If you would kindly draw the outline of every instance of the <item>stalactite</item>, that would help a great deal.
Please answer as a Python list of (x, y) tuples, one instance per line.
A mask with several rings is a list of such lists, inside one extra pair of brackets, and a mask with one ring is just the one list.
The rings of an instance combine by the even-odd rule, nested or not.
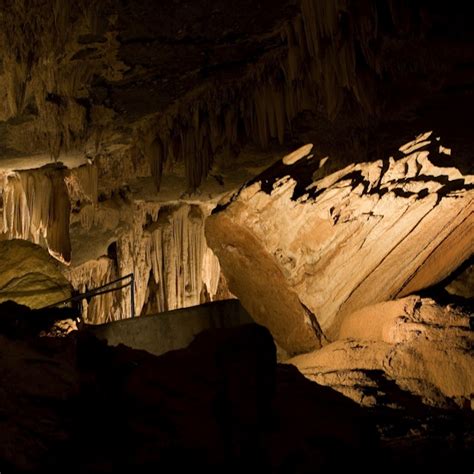
[(160, 311), (170, 310), (199, 304), (201, 300), (201, 295), (204, 289), (211, 298), (216, 294), (220, 275), (220, 268), (217, 258), (207, 246), (204, 234), (204, 216), (201, 209), (196, 205), (183, 205), (175, 209), (162, 209), (152, 232), (151, 245), (149, 255), (155, 281), (159, 289), (159, 295), (158, 302)]
[(145, 144), (146, 148), (145, 155), (150, 157), (151, 174), (154, 179), (155, 185), (159, 191), (161, 182), (162, 175), (164, 158), (163, 155), (163, 146), (160, 139), (156, 138), (151, 141), (151, 143)]
[(45, 246), (54, 257), (66, 263), (70, 262), (71, 254), (69, 231), (70, 201), (64, 179), (65, 173), (63, 169), (45, 167), (41, 169), (4, 173), (2, 177), (3, 217), (3, 233), (10, 239), (17, 238), (31, 241)]
[(92, 204), (97, 204), (98, 196), (98, 167), (94, 164), (86, 164), (70, 170), (66, 173), (65, 180), (68, 190), (69, 196), (71, 201), (85, 201)]
[(52, 193), (49, 203), (47, 238), (46, 236), (49, 251), (54, 257), (67, 263), (71, 261), (71, 247), (69, 235), (70, 202), (68, 192), (64, 180), (64, 176), (53, 172), (50, 176)]

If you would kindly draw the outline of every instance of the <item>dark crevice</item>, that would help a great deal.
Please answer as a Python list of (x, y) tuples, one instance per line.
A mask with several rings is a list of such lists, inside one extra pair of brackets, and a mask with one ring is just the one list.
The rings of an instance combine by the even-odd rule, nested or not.
[(304, 309), (311, 323), (311, 325), (315, 335), (317, 338), (321, 346), (327, 343), (328, 341), (321, 327), (320, 326), (316, 316), (308, 307), (299, 300), (299, 301), (301, 305)]
[(441, 281), (433, 285), (418, 292), (419, 295), (423, 297), (431, 298), (441, 305), (446, 305), (453, 304), (462, 308), (471, 314), (470, 324), (474, 326), (474, 299), (450, 293), (445, 288), (462, 275), (467, 270), (474, 265), (474, 253), (468, 258), (448, 276)]

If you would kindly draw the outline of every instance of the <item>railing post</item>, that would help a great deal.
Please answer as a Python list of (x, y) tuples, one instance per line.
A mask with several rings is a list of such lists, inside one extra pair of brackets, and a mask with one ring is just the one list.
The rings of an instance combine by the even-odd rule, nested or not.
[(134, 318), (135, 316), (135, 291), (134, 284), (135, 280), (134, 277), (134, 273), (131, 273), (131, 284), (130, 282), (131, 288), (131, 318)]

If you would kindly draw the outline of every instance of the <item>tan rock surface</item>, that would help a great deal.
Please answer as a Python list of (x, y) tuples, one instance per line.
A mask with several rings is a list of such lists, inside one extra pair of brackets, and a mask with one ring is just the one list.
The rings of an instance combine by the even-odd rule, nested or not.
[(284, 349), (294, 353), (318, 347), (325, 337), (334, 341), (345, 316), (365, 306), (407, 295), (441, 281), (472, 254), (474, 239), (474, 175), (464, 176), (457, 168), (449, 166), (453, 157), (442, 155), (447, 165), (437, 166), (430, 161), (430, 155), (436, 154), (440, 143), (428, 139), (431, 134), (427, 132), (403, 148), (414, 152), (397, 160), (355, 164), (314, 181), (309, 177), (318, 171), (319, 161), (312, 157), (300, 158), (293, 166), (277, 163), (245, 186), (226, 203), (222, 204), (206, 222), (206, 234), (209, 245), (218, 256), (230, 289), (257, 321), (267, 326)]
[(421, 398), (423, 402), (432, 405), (449, 407), (455, 404), (462, 407), (469, 406), (474, 397), (474, 333), (469, 326), (469, 315), (459, 309), (438, 306), (433, 300), (413, 296), (368, 307), (347, 316), (341, 326), (341, 339), (311, 353), (298, 356), (287, 362), (296, 366), (307, 378), (321, 384), (330, 386), (364, 405), (378, 405), (382, 404), (397, 405), (411, 396)]
[(62, 274), (60, 264), (49, 255), (45, 249), (26, 241), (20, 240), (0, 241), (0, 303), (8, 300), (12, 300), (20, 304), (26, 305), (34, 309), (43, 307), (58, 302), (71, 296), (72, 287)]

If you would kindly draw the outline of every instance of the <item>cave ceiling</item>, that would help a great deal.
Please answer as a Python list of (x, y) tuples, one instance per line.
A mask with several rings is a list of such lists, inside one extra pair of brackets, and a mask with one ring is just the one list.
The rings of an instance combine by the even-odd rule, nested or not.
[(312, 140), (320, 154), (335, 156), (332, 163), (368, 160), (368, 156), (386, 156), (384, 151), (398, 148), (403, 139), (432, 127), (453, 142), (462, 166), (472, 167), (468, 159), (474, 79), (474, 36), (464, 12), (428, 2), (348, 1), (273, 0), (251, 1), (205, 0), (201, 1), (91, 0), (67, 2), (55, 0), (2, 0), (0, 19), (0, 161), (48, 156), (57, 161), (75, 154), (93, 159), (125, 145), (146, 158), (157, 187), (173, 163), (182, 166), (187, 187), (194, 191), (217, 163), (232, 161), (250, 146), (265, 149), (276, 147), (290, 148)]

